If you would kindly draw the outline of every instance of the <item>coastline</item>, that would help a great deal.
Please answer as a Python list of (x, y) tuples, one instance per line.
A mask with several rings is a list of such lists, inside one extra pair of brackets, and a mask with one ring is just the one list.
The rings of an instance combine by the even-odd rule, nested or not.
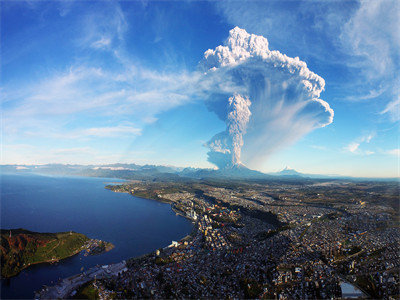
[[(35, 299), (54, 299), (63, 298), (69, 295), (76, 288), (94, 279), (94, 278), (99, 279), (105, 278), (112, 274), (116, 275), (124, 272), (128, 265), (146, 258), (152, 255), (154, 255), (157, 250), (156, 248), (151, 251), (139, 256), (128, 258), (120, 262), (113, 264), (93, 267), (85, 272), (82, 272), (63, 279), (57, 284), (49, 287), (45, 286), (41, 291), (34, 291)], [(179, 210), (175, 208), (172, 201), (158, 199), (146, 198), (135, 195), (129, 192), (110, 191), (120, 193), (126, 193), (138, 198), (160, 202), (170, 205), (170, 209), (178, 215), (192, 222), (192, 228), (191, 232), (179, 240), (183, 242), (191, 240), (197, 231), (197, 226), (195, 226), (196, 221), (184, 214)], [(111, 273), (107, 272), (108, 269), (112, 269)], [(163, 248), (167, 248), (170, 246), (168, 245)]]
[(180, 210), (175, 207), (173, 202), (169, 200), (159, 197), (157, 199), (151, 198), (146, 198), (142, 196), (137, 196), (133, 193), (128, 191), (115, 191), (106, 187), (104, 188), (107, 189), (113, 192), (118, 193), (124, 193), (129, 194), (134, 197), (143, 199), (148, 200), (150, 200), (170, 205), (170, 209), (178, 215), (185, 218), (189, 220), (193, 223), (195, 223), (195, 221), (189, 217)]
[(56, 263), (63, 260), (74, 256), (80, 253), (84, 249), (77, 251), (70, 255), (62, 258), (56, 259), (52, 260), (54, 259), (39, 262), (31, 263), (25, 266), (15, 274), (11, 276), (7, 277), (4, 277), (0, 275), (0, 279), (3, 280), (12, 279), (12, 278), (17, 276), (24, 270), (30, 267), (30, 266), (44, 264), (51, 264)]
[[(5, 280), (10, 279), (17, 276), (24, 270), (29, 268), (30, 266), (44, 264), (50, 264), (57, 263), (61, 261), (75, 256), (82, 253), (84, 256), (91, 255), (99, 255), (104, 253), (110, 251), (116, 247), (113, 244), (108, 242), (104, 242), (100, 240), (87, 238), (89, 239), (78, 249), (72, 252), (68, 255), (56, 258), (53, 258), (41, 261), (25, 264), (14, 274), (10, 276), (4, 276), (0, 275), (0, 279)], [(104, 248), (98, 248), (98, 243), (105, 243)]]
[[(40, 218), (36, 227), (29, 228), (29, 224), (34, 224), (29, 218), (25, 218), (26, 211), (22, 211), (14, 220), (4, 220), (4, 228), (15, 228), (24, 227), (45, 233), (50, 233), (54, 230), (64, 231), (65, 227), (76, 219), (80, 222), (73, 230), (84, 233), (91, 237), (97, 237), (96, 235), (101, 233), (100, 238), (105, 241), (110, 241), (117, 246), (111, 251), (102, 255), (84, 257), (72, 248), (70, 252), (62, 253), (72, 255), (68, 257), (52, 255), (39, 259), (24, 261), (20, 265), (31, 263), (30, 267), (25, 265), (23, 270), (11, 277), (4, 277), (1, 283), (2, 291), (2, 298), (32, 298), (34, 291), (40, 290), (42, 286), (55, 284), (59, 278), (64, 278), (82, 272), (81, 267), (87, 270), (94, 266), (99, 265), (116, 263), (128, 258), (136, 257), (143, 254), (168, 245), (173, 241), (185, 237), (191, 230), (193, 225), (170, 211), (170, 207), (145, 199), (136, 199), (127, 195), (120, 195), (108, 193), (103, 187), (111, 182), (103, 178), (79, 177), (60, 177), (49, 179), (45, 177), (33, 175), (33, 176), (21, 176), (4, 177), (9, 181), (4, 181), (10, 188), (10, 192), (17, 192), (23, 187), (37, 186), (40, 193), (32, 193), (24, 197), (18, 198), (18, 203), (31, 203), (34, 199), (40, 212)], [(143, 213), (157, 217), (155, 228), (141, 229), (136, 224), (140, 224)], [(100, 212), (99, 217), (93, 218), (93, 226), (91, 220), (94, 213), (76, 210), (72, 212), (72, 208), (89, 207), (97, 204), (98, 201), (101, 208), (95, 208)], [(143, 234), (158, 235), (159, 229), (167, 233), (143, 242), (139, 239)], [(56, 220), (56, 212), (66, 207), (65, 219)], [(114, 210), (116, 200), (123, 204)], [(15, 206), (7, 204), (8, 212)], [(61, 204), (53, 206), (55, 198)], [(121, 222), (119, 216), (125, 218), (126, 222)], [(113, 183), (118, 183), (118, 179), (113, 178)], [(165, 225), (172, 228), (164, 231)], [(65, 260), (52, 260), (53, 257)], [(54, 199), (52, 191), (57, 192)], [(104, 235), (100, 230), (104, 226)], [(137, 221), (132, 220), (132, 215)], [(81, 214), (86, 218), (80, 218)], [(33, 216), (32, 220), (38, 218)], [(129, 228), (124, 229), (127, 224)], [(82, 201), (86, 205), (81, 205)], [(12, 216), (12, 212), (7, 215)]]

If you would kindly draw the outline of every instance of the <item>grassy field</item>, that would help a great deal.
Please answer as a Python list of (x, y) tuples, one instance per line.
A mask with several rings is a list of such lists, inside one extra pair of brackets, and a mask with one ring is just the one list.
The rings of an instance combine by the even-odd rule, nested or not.
[(14, 229), (10, 230), (1, 230), (1, 244), (0, 248), (1, 252), (1, 277), (9, 277), (17, 275), (22, 270), (33, 264), (56, 261), (69, 257), (79, 252), (84, 244), (90, 239), (85, 235), (73, 232), (49, 233), (42, 233), (34, 232), (22, 229)]

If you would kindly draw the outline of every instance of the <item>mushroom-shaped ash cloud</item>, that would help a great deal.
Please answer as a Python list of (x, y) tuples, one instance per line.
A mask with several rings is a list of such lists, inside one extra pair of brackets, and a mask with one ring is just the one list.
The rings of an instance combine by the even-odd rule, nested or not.
[(206, 102), (209, 109), (216, 113), (218, 117), (226, 123), (226, 130), (215, 135), (206, 145), (210, 150), (208, 154), (209, 161), (221, 168), (226, 168), (238, 165), (242, 162), (250, 166), (255, 167), (270, 154), (278, 149), (293, 143), (309, 132), (332, 123), (334, 113), (328, 103), (319, 98), (321, 93), (324, 89), (325, 83), (324, 79), (309, 70), (306, 63), (297, 58), (291, 58), (277, 51), (271, 51), (268, 47), (268, 40), (263, 37), (248, 33), (244, 30), (237, 27), (231, 30), (224, 46), (219, 46), (214, 50), (209, 49), (204, 53), (204, 58), (199, 65), (204, 74), (202, 82), (202, 90), (206, 92)]

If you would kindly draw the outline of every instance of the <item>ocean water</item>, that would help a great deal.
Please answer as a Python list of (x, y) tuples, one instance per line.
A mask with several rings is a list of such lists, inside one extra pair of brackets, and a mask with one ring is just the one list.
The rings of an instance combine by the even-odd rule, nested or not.
[(190, 232), (192, 228), (191, 222), (184, 218), (176, 215), (171, 209), (170, 205), (151, 200), (144, 199), (121, 193), (116, 193), (105, 189), (104, 185), (119, 181), (115, 179), (77, 177), (55, 177), (36, 175), (15, 175), (1, 174), (1, 229), (20, 228), (41, 232), (50, 232), (73, 231), (85, 234), (89, 237), (112, 242), (116, 247), (109, 252), (96, 256), (84, 256), (80, 254), (67, 259), (55, 264), (44, 264), (36, 265), (24, 270), (18, 275), (9, 279), (1, 279), (1, 298), (33, 298), (35, 290), (39, 290), (44, 285), (51, 285), (60, 278), (67, 277), (80, 272), (81, 268), (87, 269), (98, 264), (107, 264), (119, 262), (125, 259), (141, 255), (170, 244), (172, 240), (179, 240)]

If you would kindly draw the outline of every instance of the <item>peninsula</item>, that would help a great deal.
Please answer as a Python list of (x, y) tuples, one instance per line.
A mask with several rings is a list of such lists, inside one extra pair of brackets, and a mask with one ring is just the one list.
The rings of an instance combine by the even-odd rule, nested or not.
[(1, 229), (1, 243), (0, 247), (1, 271), (1, 277), (6, 278), (14, 276), (24, 269), (34, 264), (45, 263), (45, 262), (52, 263), (71, 256), (83, 251), (87, 254), (92, 255), (98, 254), (110, 250), (115, 246), (110, 243), (99, 240), (89, 238), (82, 234), (74, 232), (44, 233), (34, 232), (23, 229)]

